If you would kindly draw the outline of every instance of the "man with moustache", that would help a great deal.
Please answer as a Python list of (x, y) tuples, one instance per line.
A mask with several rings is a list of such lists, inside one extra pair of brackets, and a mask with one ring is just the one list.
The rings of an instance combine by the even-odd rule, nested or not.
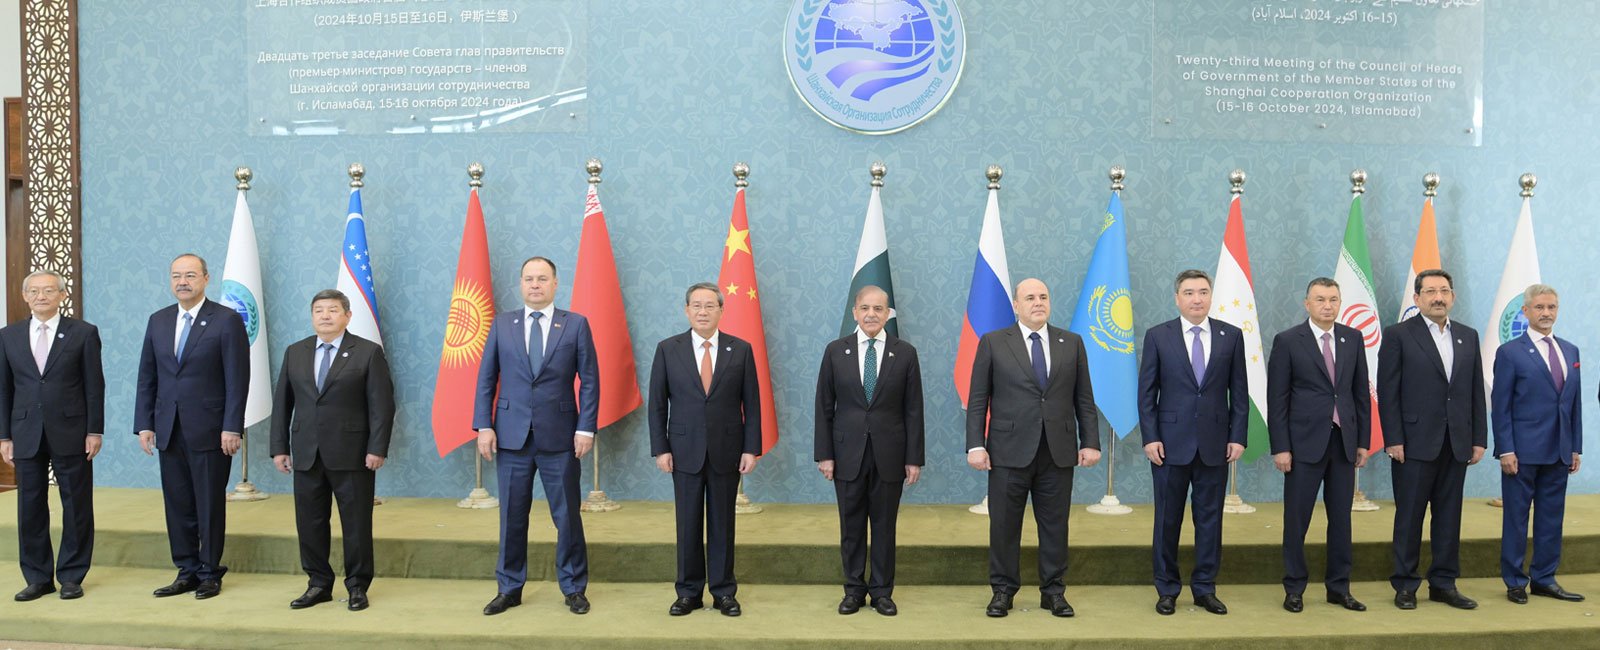
[(674, 487), (677, 551), (676, 599), (668, 609), (670, 616), (684, 616), (703, 607), (703, 592), (709, 586), (715, 609), (727, 617), (741, 616), (734, 571), (735, 504), (740, 476), (752, 472), (761, 452), (760, 394), (753, 351), (749, 343), (718, 330), (724, 298), (714, 283), (697, 283), (686, 290), (684, 311), (691, 329), (659, 342), (652, 363), (648, 408), (652, 454), (659, 470), (672, 476)]
[[(90, 566), (94, 541), (93, 460), (101, 449), (104, 426), (104, 383), (99, 332), (94, 325), (62, 315), (60, 309), (68, 294), (65, 280), (53, 271), (36, 271), (25, 277), (21, 290), (32, 315), (0, 330), (0, 437), (0, 460), (16, 468), (18, 557), (27, 587), (13, 597), (18, 602), (32, 601), (55, 591), (59, 579), (61, 600), (82, 598), (82, 584)], [(52, 466), (60, 492), (63, 530), (59, 557), (52, 563), (49, 475)]]
[(1095, 405), (1084, 346), (1079, 335), (1047, 324), (1051, 311), (1050, 293), (1041, 280), (1030, 278), (1017, 283), (1013, 305), (1018, 324), (983, 334), (974, 357), (966, 416), (967, 462), (972, 468), (987, 472), (990, 515), (990, 582), (993, 594), (985, 615), (996, 618), (1007, 616), (1021, 585), (1019, 563), (1022, 520), (1026, 503), (1032, 498), (1039, 543), (1040, 606), (1058, 617), (1071, 617), (1076, 612), (1064, 597), (1064, 578), (1068, 564), (1068, 528), (1074, 466), (1091, 467), (1100, 460), (1099, 415)]
[(205, 260), (188, 252), (175, 258), (170, 266), (170, 288), (178, 303), (155, 312), (149, 319), (141, 351), (134, 418), (142, 450), (149, 455), (160, 449), (160, 471), (171, 555), (179, 573), (174, 582), (153, 592), (156, 597), (169, 597), (191, 592), (201, 601), (219, 595), (226, 567), (221, 564), (225, 536), (226, 492), (233, 454), (239, 450), (250, 375), (249, 343), (242, 319), (235, 310), (204, 298), (209, 277)]
[(1189, 580), (1194, 603), (1212, 614), (1226, 615), (1227, 609), (1214, 592), (1221, 559), (1222, 519), (1228, 464), (1238, 459), (1246, 447), (1249, 410), (1243, 336), (1239, 327), (1210, 317), (1212, 281), (1204, 270), (1183, 270), (1175, 280), (1175, 301), (1181, 316), (1147, 329), (1139, 378), (1140, 428), (1154, 483), (1153, 563), (1158, 615), (1172, 615), (1176, 610), (1176, 598), (1182, 587), (1177, 556), (1186, 500), (1192, 502), (1195, 544), (1195, 566)]
[(291, 602), (290, 609), (304, 609), (331, 600), (334, 574), (329, 562), (331, 501), (337, 500), (342, 528), (347, 608), (351, 611), (365, 610), (369, 604), (367, 592), (374, 575), (372, 518), (376, 471), (385, 464), (395, 412), (393, 388), (383, 347), (347, 331), (351, 316), (349, 298), (333, 289), (317, 292), (310, 303), (314, 335), (290, 345), (284, 354), (275, 393), (270, 445), (274, 465), (285, 474), (293, 471), (296, 521), (302, 567), (310, 579), (306, 592)]
[[(1499, 346), (1495, 359), (1491, 400), (1496, 455), (1502, 472), (1503, 521), (1500, 566), (1510, 602), (1526, 605), (1529, 594), (1572, 602), (1584, 601), (1583, 595), (1564, 590), (1554, 579), (1561, 557), (1563, 519), (1568, 476), (1578, 471), (1581, 462), (1582, 430), (1579, 350), (1567, 340), (1552, 336), (1559, 309), (1559, 298), (1553, 286), (1535, 283), (1525, 290), (1522, 311), (1528, 322), (1528, 332)], [(1533, 508), (1534, 551), (1531, 566), (1525, 572), (1530, 504)]]
[(1340, 286), (1331, 278), (1319, 277), (1308, 283), (1304, 304), (1310, 320), (1275, 335), (1268, 366), (1269, 433), (1275, 468), (1285, 473), (1283, 531), (1285, 609), (1295, 614), (1303, 611), (1303, 595), (1308, 579), (1304, 545), (1319, 490), (1323, 493), (1327, 526), (1326, 601), (1356, 612), (1367, 608), (1349, 593), (1349, 579), (1353, 561), (1351, 514), (1356, 469), (1364, 466), (1371, 443), (1369, 377), (1362, 333), (1337, 321), (1341, 304)]
[(1461, 609), (1475, 609), (1478, 603), (1457, 591), (1462, 494), (1467, 467), (1480, 461), (1487, 446), (1486, 398), (1477, 331), (1449, 318), (1454, 299), (1452, 277), (1441, 269), (1419, 272), (1414, 282), (1414, 299), (1421, 315), (1387, 327), (1379, 350), (1378, 392), (1380, 416), (1388, 454), (1394, 461), (1391, 468), (1395, 507), (1392, 548), (1394, 571), (1390, 581), (1396, 592), (1394, 603), (1402, 611), (1417, 607), (1416, 592), (1422, 581), (1418, 571), (1423, 518), (1429, 515), (1432, 564), (1428, 571), (1429, 599)]
[[(924, 459), (923, 395), (917, 351), (911, 344), (883, 330), (891, 314), (886, 291), (876, 286), (867, 286), (857, 292), (852, 312), (859, 330), (830, 343), (824, 352), (818, 378), (815, 413), (815, 459), (824, 478), (834, 483), (840, 512), (841, 548), (845, 579), (845, 594), (838, 607), (839, 614), (857, 613), (870, 594), (872, 608), (881, 615), (894, 616), (899, 612), (892, 598), (894, 584), (896, 521), (903, 488), (917, 482)], [(871, 534), (871, 579), (865, 580), (869, 526)]]

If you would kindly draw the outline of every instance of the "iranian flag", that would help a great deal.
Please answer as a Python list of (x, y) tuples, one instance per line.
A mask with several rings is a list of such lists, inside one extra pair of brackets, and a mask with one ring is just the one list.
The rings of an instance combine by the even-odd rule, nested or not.
[(1361, 202), (1361, 194), (1355, 193), (1352, 198), (1346, 227), (1334, 277), (1341, 290), (1341, 310), (1338, 321), (1361, 332), (1366, 353), (1371, 404), (1371, 443), (1369, 455), (1383, 449), (1384, 445), (1376, 398), (1379, 347), (1382, 337), (1382, 325), (1376, 305), (1372, 271)]
[(1242, 197), (1236, 193), (1232, 200), (1215, 278), (1211, 317), (1241, 328), (1244, 340), (1250, 408), (1246, 450), (1239, 461), (1247, 463), (1266, 453), (1269, 448), (1266, 393), (1266, 362), (1259, 328), (1251, 271), (1242, 213)]

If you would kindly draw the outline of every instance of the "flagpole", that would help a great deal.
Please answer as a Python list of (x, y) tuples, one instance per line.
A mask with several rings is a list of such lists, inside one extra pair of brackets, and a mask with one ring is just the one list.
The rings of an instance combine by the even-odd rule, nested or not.
[(1355, 490), (1351, 508), (1352, 512), (1370, 512), (1379, 510), (1381, 508), (1377, 504), (1369, 499), (1360, 487), (1361, 467), (1355, 468)]
[[(752, 502), (745, 493), (743, 486), (743, 476), (739, 480), (735, 504), (735, 514), (759, 514), (765, 509), (761, 506)], [(733, 164), (732, 172), (736, 179), (735, 183), (736, 191), (748, 187), (749, 183), (747, 179), (751, 168), (743, 161)]]
[[(259, 491), (249, 479), (248, 427), (245, 431), (241, 431), (240, 451), (241, 455), (241, 480), (226, 498), (231, 502), (251, 502), (268, 499), (269, 495)], [(252, 171), (247, 167), (240, 166), (235, 169), (234, 176), (237, 182), (236, 189), (242, 192), (246, 192), (251, 189), (250, 182), (253, 176)]]
[[(469, 491), (469, 495), (456, 503), (458, 508), (469, 509), (490, 509), (499, 507), (499, 502), (497, 498), (489, 494), (483, 485), (482, 458), (477, 452), (476, 445), (472, 446), (475, 469), (475, 479), (474, 488)], [(467, 172), (470, 179), (469, 183), (470, 191), (475, 191), (483, 185), (482, 178), (486, 172), (484, 166), (478, 162), (474, 162), (468, 165)]]
[[(1115, 429), (1108, 429), (1110, 435), (1107, 441), (1107, 448), (1105, 454), (1105, 459), (1107, 468), (1106, 491), (1100, 502), (1087, 507), (1088, 512), (1095, 514), (1110, 515), (1122, 515), (1132, 513), (1132, 508), (1122, 504), (1114, 492), (1115, 451), (1117, 436)], [(1122, 191), (1124, 187), (1123, 181), (1126, 175), (1125, 169), (1120, 164), (1110, 168), (1109, 177), (1111, 181), (1111, 192), (1116, 193)]]
[[(1256, 507), (1244, 502), (1237, 490), (1237, 461), (1229, 462), (1229, 490), (1224, 502), (1224, 512), (1231, 514), (1246, 514), (1256, 512)], [(1236, 197), (1242, 195), (1247, 176), (1243, 169), (1235, 169), (1228, 175), (1231, 186), (1230, 193)]]
[[(600, 462), (599, 439), (597, 434), (592, 440), (593, 470), (592, 474), (593, 488), (580, 506), (580, 512), (608, 512), (620, 509), (621, 505), (610, 498), (600, 487)], [(587, 182), (592, 186), (596, 186), (602, 182), (600, 174), (603, 170), (603, 165), (599, 159), (591, 158), (586, 161), (585, 169), (589, 176)]]
[[(1003, 176), (1003, 171), (1002, 167), (996, 164), (991, 164), (986, 168), (985, 175), (988, 180), (987, 189), (991, 191), (998, 191), (1000, 188), (1000, 181)], [(989, 516), (988, 498), (986, 494), (979, 503), (969, 507), (968, 511), (974, 514), (985, 516)], [(961, 406), (965, 409), (965, 404)]]
[[(1534, 194), (1533, 190), (1537, 183), (1537, 179), (1535, 175), (1531, 173), (1524, 173), (1519, 178), (1519, 184), (1522, 188), (1520, 195), (1525, 201), (1532, 198)], [(1503, 508), (1504, 504), (1503, 499), (1499, 497), (1493, 497), (1487, 503), (1488, 507)]]

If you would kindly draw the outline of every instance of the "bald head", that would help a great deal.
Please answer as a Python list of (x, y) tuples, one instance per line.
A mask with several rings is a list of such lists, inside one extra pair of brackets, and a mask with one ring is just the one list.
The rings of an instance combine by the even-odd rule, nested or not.
[(1035, 278), (1027, 278), (1017, 284), (1014, 293), (1013, 307), (1019, 321), (1032, 330), (1038, 330), (1044, 327), (1048, 320), (1051, 309), (1048, 289), (1042, 281)]

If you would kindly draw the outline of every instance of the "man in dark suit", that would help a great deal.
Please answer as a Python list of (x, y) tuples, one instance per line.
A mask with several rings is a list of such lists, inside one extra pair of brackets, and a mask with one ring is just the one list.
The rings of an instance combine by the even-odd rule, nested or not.
[(1030, 278), (1017, 283), (1013, 305), (1019, 323), (982, 335), (974, 358), (966, 417), (967, 460), (970, 467), (988, 472), (988, 499), (990, 511), (990, 581), (993, 594), (985, 613), (991, 617), (1006, 617), (1021, 586), (1019, 563), (1022, 520), (1030, 494), (1038, 533), (1041, 606), (1060, 618), (1074, 616), (1073, 608), (1064, 597), (1069, 519), (1074, 466), (1092, 467), (1100, 458), (1099, 421), (1082, 340), (1077, 334), (1049, 325), (1050, 295), (1044, 282)]
[(141, 353), (134, 418), (142, 450), (149, 455), (160, 449), (160, 470), (171, 554), (179, 573), (175, 581), (153, 592), (159, 598), (192, 592), (201, 600), (219, 595), (226, 567), (221, 564), (225, 534), (225, 496), (233, 455), (239, 449), (250, 374), (249, 342), (242, 320), (234, 310), (204, 298), (209, 277), (205, 261), (192, 253), (178, 256), (170, 266), (170, 290), (179, 302), (156, 312), (149, 317)]
[[(104, 384), (99, 333), (95, 326), (60, 314), (60, 307), (68, 293), (62, 276), (50, 271), (35, 271), (25, 278), (21, 289), (33, 315), (0, 330), (0, 426), (0, 460), (16, 468), (18, 556), (27, 587), (15, 595), (15, 601), (31, 601), (56, 591), (55, 582), (60, 581), (60, 599), (69, 600), (83, 596), (82, 584), (91, 564), (94, 534), (92, 461), (101, 449), (104, 426)], [(50, 467), (54, 468), (63, 508), (63, 531), (59, 558), (53, 564), (48, 500)]]
[[(834, 483), (840, 512), (841, 548), (845, 579), (845, 594), (837, 610), (843, 615), (858, 612), (870, 593), (874, 610), (889, 617), (898, 614), (892, 595), (894, 584), (896, 521), (903, 488), (917, 482), (924, 459), (923, 395), (917, 350), (909, 343), (883, 331), (891, 314), (886, 291), (869, 285), (857, 292), (853, 312), (859, 330), (826, 346), (818, 376), (815, 417), (815, 457), (823, 477)], [(865, 579), (869, 525), (871, 532), (871, 583)]]
[(1477, 331), (1449, 318), (1454, 299), (1452, 278), (1440, 269), (1419, 272), (1414, 282), (1414, 299), (1421, 315), (1385, 328), (1379, 351), (1379, 411), (1388, 455), (1394, 460), (1391, 471), (1396, 508), (1393, 530), (1394, 574), (1390, 577), (1398, 609), (1416, 609), (1416, 592), (1421, 583), (1418, 570), (1423, 518), (1431, 512), (1432, 566), (1428, 569), (1429, 599), (1463, 609), (1475, 609), (1476, 602), (1457, 591), (1462, 494), (1467, 466), (1478, 463), (1487, 446), (1486, 398)]
[(479, 430), (478, 452), (486, 460), (495, 460), (500, 495), (501, 534), (497, 576), (498, 595), (483, 609), (485, 615), (495, 615), (519, 605), (527, 575), (527, 540), (534, 474), (540, 477), (557, 534), (555, 557), (558, 582), (568, 609), (576, 615), (590, 611), (586, 590), (588, 580), (586, 543), (580, 512), (580, 460), (593, 446), (598, 416), (599, 388), (598, 363), (591, 332), (585, 316), (552, 307), (559, 279), (553, 262), (540, 256), (526, 260), (519, 271), (524, 307), (499, 314), (491, 326), (480, 367), (473, 426)]
[(1285, 473), (1283, 531), (1285, 610), (1296, 613), (1303, 611), (1303, 593), (1308, 581), (1304, 544), (1319, 490), (1323, 493), (1327, 523), (1326, 599), (1352, 611), (1365, 611), (1366, 606), (1349, 594), (1349, 579), (1353, 561), (1351, 515), (1356, 469), (1364, 466), (1370, 446), (1371, 392), (1362, 332), (1336, 322), (1341, 306), (1340, 288), (1334, 280), (1320, 276), (1309, 283), (1304, 303), (1310, 319), (1276, 335), (1269, 360), (1267, 390), (1271, 450), (1275, 467)]
[(295, 512), (302, 567), (310, 579), (306, 592), (289, 604), (295, 610), (331, 601), (334, 575), (329, 562), (331, 504), (336, 498), (341, 520), (348, 610), (359, 611), (368, 608), (368, 590), (374, 574), (372, 530), (376, 472), (386, 460), (395, 412), (393, 388), (383, 347), (346, 331), (351, 317), (349, 298), (338, 290), (324, 290), (312, 297), (311, 314), (315, 334), (291, 345), (285, 351), (276, 388), (270, 446), (275, 466), (284, 473), (294, 473)]
[[(1552, 336), (1560, 301), (1554, 287), (1536, 283), (1525, 290), (1522, 311), (1528, 322), (1528, 332), (1500, 346), (1495, 357), (1491, 401), (1496, 453), (1502, 470), (1503, 524), (1501, 550), (1501, 572), (1511, 603), (1526, 604), (1529, 593), (1572, 602), (1585, 600), (1582, 595), (1564, 590), (1554, 579), (1561, 557), (1563, 518), (1568, 475), (1578, 471), (1583, 449), (1579, 350), (1569, 341)], [(1533, 507), (1534, 552), (1530, 571), (1526, 571), (1529, 507)]]
[(1239, 327), (1210, 317), (1212, 281), (1203, 270), (1185, 270), (1175, 280), (1175, 302), (1182, 316), (1147, 329), (1139, 378), (1140, 427), (1146, 456), (1152, 465), (1155, 513), (1153, 537), (1154, 582), (1158, 593), (1157, 613), (1173, 615), (1182, 586), (1177, 554), (1186, 500), (1192, 502), (1195, 533), (1195, 565), (1190, 577), (1190, 588), (1195, 604), (1214, 614), (1227, 614), (1227, 608), (1214, 593), (1221, 559), (1222, 519), (1228, 464), (1238, 459), (1246, 447), (1249, 408), (1243, 338)]
[(753, 470), (761, 450), (760, 397), (753, 351), (748, 342), (718, 331), (724, 297), (714, 284), (699, 282), (686, 291), (685, 312), (692, 329), (659, 342), (653, 358), (649, 395), (649, 418), (652, 454), (659, 470), (672, 476), (675, 496), (677, 555), (676, 599), (669, 608), (669, 615), (683, 616), (703, 607), (703, 590), (709, 585), (714, 607), (727, 616), (738, 616), (743, 612), (736, 598), (737, 584), (734, 574), (735, 504), (740, 476)]

